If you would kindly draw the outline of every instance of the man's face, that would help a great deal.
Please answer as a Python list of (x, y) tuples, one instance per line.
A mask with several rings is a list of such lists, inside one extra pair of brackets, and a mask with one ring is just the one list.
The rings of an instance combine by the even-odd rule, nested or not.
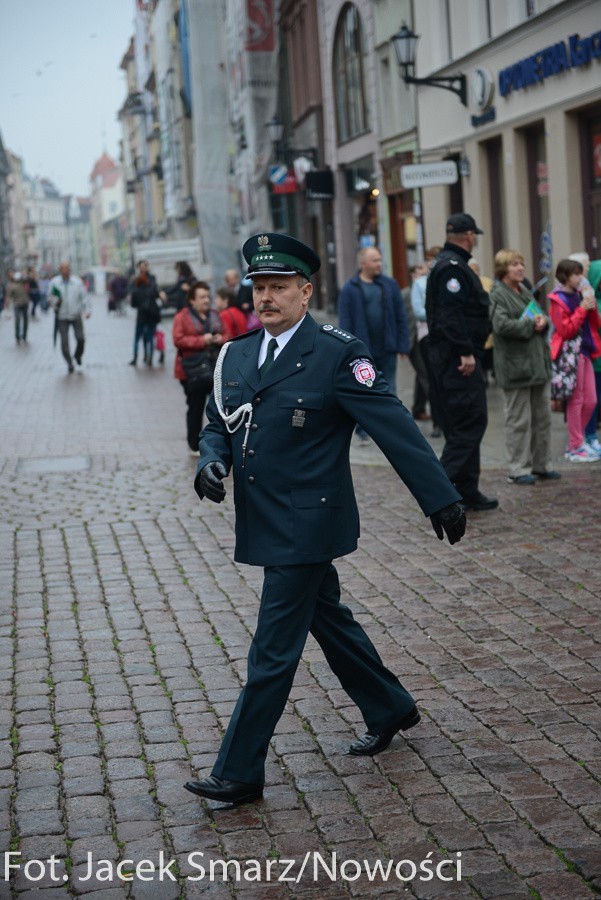
[(271, 335), (276, 337), (294, 326), (305, 315), (312, 292), (312, 286), (309, 281), (299, 286), (297, 275), (266, 275), (253, 277), (253, 300), (255, 311), (265, 330)]
[(70, 268), (69, 264), (65, 263), (62, 263), (59, 268), (59, 271), (61, 275), (64, 279), (68, 279), (70, 275)]
[(379, 251), (375, 248), (370, 248), (365, 251), (361, 260), (361, 273), (366, 276), (372, 279), (380, 275), (382, 271), (382, 257)]

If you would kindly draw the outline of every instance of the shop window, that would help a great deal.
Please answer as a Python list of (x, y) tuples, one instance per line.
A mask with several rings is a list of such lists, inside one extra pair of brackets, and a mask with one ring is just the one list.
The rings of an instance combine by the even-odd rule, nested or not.
[(358, 136), (369, 130), (364, 76), (365, 62), (365, 44), (359, 12), (353, 4), (347, 4), (342, 10), (337, 26), (334, 47), (334, 89), (336, 105), (338, 140), (343, 142)]
[(490, 202), (490, 214), (492, 243), (494, 253), (507, 246), (506, 229), (506, 214), (503, 172), (502, 141), (500, 137), (496, 137), (484, 143), (487, 165), (488, 183)]
[(601, 259), (601, 107), (598, 105), (580, 117), (581, 166), (583, 187), (583, 209), (585, 229), (585, 247), (592, 259)]
[(534, 281), (545, 283), (546, 276), (550, 276), (554, 268), (552, 238), (550, 215), (548, 168), (544, 122), (525, 130), (529, 192), (532, 256), (535, 268), (533, 275)]

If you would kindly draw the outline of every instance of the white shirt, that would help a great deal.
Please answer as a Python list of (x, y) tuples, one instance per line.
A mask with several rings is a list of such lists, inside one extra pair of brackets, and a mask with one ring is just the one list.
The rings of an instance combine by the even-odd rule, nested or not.
[[(274, 361), (301, 325), (305, 316), (304, 316), (291, 328), (274, 338), (278, 346), (274, 353)], [(258, 367), (260, 368), (266, 358), (268, 345), (274, 336), (270, 335), (267, 331), (264, 331), (264, 335), (259, 352), (258, 361)]]

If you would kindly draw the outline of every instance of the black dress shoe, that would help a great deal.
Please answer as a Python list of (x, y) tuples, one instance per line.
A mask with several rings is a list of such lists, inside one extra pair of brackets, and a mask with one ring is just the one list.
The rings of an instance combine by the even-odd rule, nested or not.
[(384, 750), (389, 746), (397, 732), (408, 730), (419, 722), (421, 718), (420, 714), (415, 705), (412, 710), (386, 730), (374, 735), (367, 733), (356, 742), (350, 745), (349, 752), (352, 755), (374, 755)]
[(538, 472), (534, 470), (532, 474), (538, 479), (543, 480), (556, 480), (561, 478), (561, 474), (554, 470), (549, 471), (544, 471)]
[(200, 781), (189, 781), (184, 786), (186, 790), (205, 798), (235, 805), (251, 802), (261, 797), (263, 793), (263, 785), (226, 780), (212, 775)]
[(488, 498), (479, 491), (475, 495), (468, 497), (463, 497), (463, 502), (467, 510), (480, 511), (492, 510), (498, 507), (498, 500), (493, 498)]

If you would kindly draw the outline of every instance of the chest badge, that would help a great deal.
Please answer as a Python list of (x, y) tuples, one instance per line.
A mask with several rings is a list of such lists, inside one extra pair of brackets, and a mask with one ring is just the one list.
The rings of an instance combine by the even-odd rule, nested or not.
[(363, 384), (368, 387), (372, 387), (376, 379), (376, 372), (371, 360), (364, 358), (359, 358), (352, 361), (350, 364), (353, 374), (358, 383)]
[(292, 418), (292, 427), (300, 428), (304, 427), (305, 421), (305, 410), (295, 409)]

